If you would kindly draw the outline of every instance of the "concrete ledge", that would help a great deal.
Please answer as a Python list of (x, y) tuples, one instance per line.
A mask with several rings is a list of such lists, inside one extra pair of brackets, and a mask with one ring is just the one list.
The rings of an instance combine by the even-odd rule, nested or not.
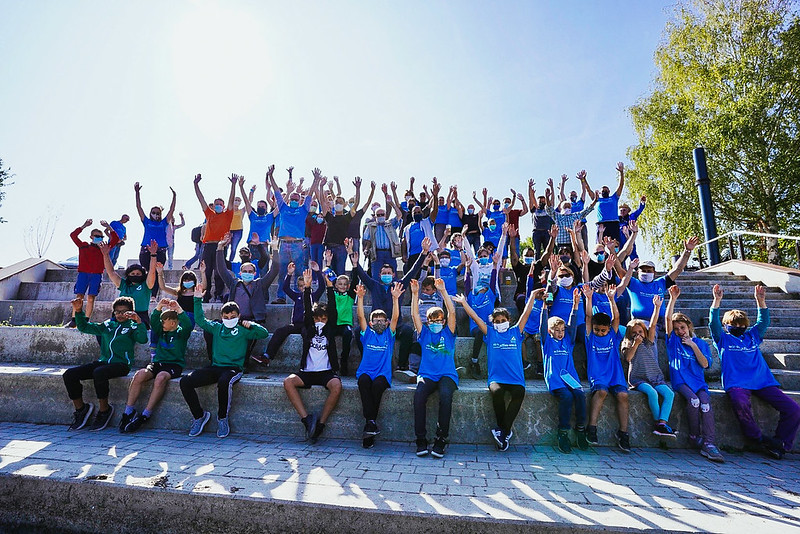
[[(32, 423), (69, 424), (72, 411), (61, 377), (64, 369), (59, 367), (1, 366), (0, 371), (0, 420)], [(283, 376), (269, 376), (262, 379), (245, 377), (235, 386), (230, 417), (232, 432), (302, 438), (303, 428), (282, 387)], [(496, 425), (489, 395), (484, 382), (463, 379), (454, 399), (450, 438), (453, 443), (493, 444), (489, 430)], [(557, 402), (543, 387), (529, 385), (524, 403), (514, 426), (514, 444), (554, 444), (557, 424)], [(381, 441), (413, 441), (413, 385), (396, 383), (384, 395), (378, 422), (381, 429)], [(354, 379), (345, 377), (342, 396), (325, 432), (325, 436), (355, 440), (361, 438), (364, 422), (359, 394)], [(164, 399), (148, 425), (157, 428), (189, 431), (191, 416), (176, 382), (172, 381)], [(630, 391), (629, 428), (633, 447), (657, 447), (661, 439), (652, 434), (652, 417), (644, 394)], [(712, 390), (712, 403), (716, 421), (717, 444), (722, 447), (741, 448), (745, 445), (729, 401), (723, 391)], [(604, 406), (598, 425), (601, 445), (614, 445), (617, 426), (613, 399), (609, 399)], [(686, 425), (685, 402), (677, 395), (670, 422), (680, 436), (667, 446), (686, 448), (688, 432)], [(752, 404), (756, 418), (768, 433), (777, 422), (777, 413), (755, 397)], [(316, 387), (301, 393), (308, 410), (319, 412), (326, 397), (325, 389)], [(112, 381), (110, 401), (120, 409), (124, 404), (130, 376)], [(198, 389), (201, 402), (206, 410), (217, 413), (216, 388), (210, 386)], [(427, 403), (428, 436), (434, 436), (438, 399), (435, 394)], [(92, 384), (84, 381), (84, 398), (90, 402), (94, 397)], [(137, 403), (140, 410), (149, 394), (148, 386)], [(216, 430), (216, 424), (212, 417), (206, 432)], [(787, 392), (796, 402), (800, 402), (800, 393)], [(119, 411), (112, 422), (118, 424)]]
[(0, 300), (16, 298), (20, 286), (25, 283), (36, 282), (41, 282), (45, 279), (47, 272), (53, 272), (64, 269), (57, 264), (49, 260), (42, 258), (30, 258), (1, 269), (0, 270)]
[(800, 270), (789, 268), (747, 260), (731, 260), (703, 269), (701, 272), (712, 275), (716, 273), (732, 273), (739, 276), (743, 276), (752, 281), (763, 283), (765, 285), (775, 287), (779, 287), (784, 291), (788, 293), (800, 293)]

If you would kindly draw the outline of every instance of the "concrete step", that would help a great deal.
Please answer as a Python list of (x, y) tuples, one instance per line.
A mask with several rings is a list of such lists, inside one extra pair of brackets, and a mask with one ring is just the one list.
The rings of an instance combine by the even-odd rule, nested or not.
[[(54, 424), (68, 424), (72, 410), (61, 378), (64, 368), (29, 365), (1, 365), (0, 370), (0, 421)], [(246, 375), (234, 388), (230, 418), (232, 431), (301, 438), (304, 429), (286, 397), (281, 377), (253, 378)], [(496, 425), (485, 382), (462, 380), (454, 399), (450, 438), (453, 443), (493, 443), (489, 429)], [(557, 424), (557, 401), (542, 386), (528, 386), (522, 408), (514, 426), (514, 444), (542, 444), (554, 442)], [(413, 441), (413, 405), (414, 385), (396, 383), (384, 395), (378, 420), (383, 441)], [(342, 397), (326, 428), (326, 437), (360, 440), (364, 424), (359, 394), (354, 379), (344, 378)], [(189, 430), (191, 416), (178, 387), (177, 380), (173, 380), (161, 404), (148, 424), (152, 428)], [(712, 404), (715, 416), (718, 446), (739, 448), (745, 445), (726, 394), (712, 389)], [(661, 439), (652, 434), (652, 417), (644, 395), (635, 391), (630, 393), (630, 431), (634, 447), (657, 447)], [(600, 442), (604, 445), (615, 445), (613, 434), (617, 427), (613, 400), (609, 400), (603, 408), (598, 425)], [(679, 431), (678, 438), (668, 446), (688, 447), (684, 400), (678, 396), (669, 422)], [(753, 405), (756, 418), (764, 428), (772, 428), (777, 422), (776, 412), (754, 397)], [(124, 405), (129, 377), (112, 380), (110, 402), (120, 408)], [(325, 389), (316, 387), (300, 393), (310, 410), (319, 411), (326, 395)], [(203, 407), (213, 413), (216, 409), (216, 390), (211, 386), (198, 389)], [(429, 436), (434, 434), (438, 402), (435, 394), (428, 403), (427, 418)], [(91, 384), (85, 390), (86, 401), (93, 398)], [(141, 407), (150, 391), (146, 388), (137, 406)], [(800, 393), (788, 393), (794, 399), (800, 402)], [(217, 428), (212, 418), (207, 432)], [(116, 412), (113, 423), (118, 424), (121, 412)]]
[(773, 369), (772, 373), (780, 384), (781, 388), (788, 391), (800, 391), (800, 370), (778, 369)]
[(800, 353), (777, 353), (773, 354), (765, 354), (765, 358), (768, 362), (770, 368), (775, 369), (800, 370)]
[[(707, 285), (703, 286), (685, 286), (679, 283), (681, 290), (680, 300), (689, 299), (694, 300), (700, 298), (711, 300), (711, 287)], [(738, 300), (747, 299), (754, 300), (753, 295), (753, 289), (750, 287), (738, 287), (732, 288), (724, 287), (724, 301), (729, 299)], [(798, 300), (798, 295), (784, 292), (777, 288), (767, 288), (766, 297), (768, 303), (775, 300)]]

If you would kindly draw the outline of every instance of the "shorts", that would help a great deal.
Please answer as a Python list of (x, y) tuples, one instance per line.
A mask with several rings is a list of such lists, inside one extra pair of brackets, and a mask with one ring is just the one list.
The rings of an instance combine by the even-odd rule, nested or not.
[(610, 393), (616, 397), (620, 393), (624, 392), (627, 393), (627, 386), (616, 384), (617, 385), (608, 386), (604, 384), (597, 384), (591, 387), (591, 393), (598, 391), (605, 391)]
[(147, 365), (145, 369), (154, 375), (155, 378), (160, 372), (166, 372), (170, 374), (170, 378), (173, 379), (180, 377), (183, 369), (181, 365), (170, 363), (166, 363), (152, 362)]
[(99, 292), (103, 274), (78, 272), (77, 280), (74, 287), (74, 294), (79, 295), (77, 294), (96, 296)]
[(322, 386), (327, 388), (328, 382), (334, 378), (339, 379), (338, 375), (333, 370), (329, 369), (329, 370), (314, 372), (298, 371), (297, 376), (301, 379), (303, 383), (302, 389), (309, 389), (313, 386)]

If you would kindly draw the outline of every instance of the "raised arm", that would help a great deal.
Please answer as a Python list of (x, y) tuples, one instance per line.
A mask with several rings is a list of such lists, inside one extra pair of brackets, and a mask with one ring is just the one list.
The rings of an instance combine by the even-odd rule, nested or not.
[(112, 263), (110, 259), (109, 252), (109, 246), (104, 243), (97, 246), (101, 251), (103, 257), (104, 265), (107, 274), (109, 279), (116, 288), (120, 288), (119, 287), (121, 283), (121, 278), (116, 272)]
[[(577, 287), (572, 289), (573, 303), (570, 315), (567, 323), (565, 335), (574, 343), (577, 333), (577, 320), (576, 316), (580, 304), (581, 296), (581, 290)], [(591, 306), (585, 306), (585, 309), (591, 310)], [(586, 320), (587, 325), (591, 324), (591, 320)]]
[(680, 288), (676, 285), (672, 285), (668, 290), (670, 297), (666, 308), (665, 317), (665, 330), (668, 336), (673, 330), (672, 315), (673, 316), (675, 308), (680, 292)]
[(172, 195), (170, 206), (165, 218), (168, 221), (172, 220), (174, 216), (174, 213), (176, 205), (176, 198), (177, 198), (175, 190), (170, 186), (170, 190)]
[(234, 211), (234, 206), (235, 192), (236, 186), (239, 180), (239, 175), (233, 173), (229, 179), (231, 184), (228, 202), (226, 205), (226, 211)]
[(356, 288), (357, 306), (357, 314), (359, 323), (359, 327), (361, 332), (366, 332), (368, 326), (368, 322), (365, 315), (364, 306), (364, 300), (366, 293), (366, 288), (363, 284), (359, 284)]
[(447, 311), (447, 326), (454, 335), (456, 332), (456, 324), (457, 320), (455, 307), (451, 298), (446, 289), (444, 280), (440, 278), (435, 278), (435, 286), (442, 297), (445, 308)]
[(568, 178), (566, 174), (562, 174), (561, 177), (561, 181), (559, 187), (559, 198), (560, 202), (564, 202), (566, 200), (566, 196), (564, 192), (566, 182), (567, 182)]
[(709, 313), (709, 328), (712, 339), (717, 343), (721, 338), (723, 330), (720, 318), (720, 306), (723, 296), (723, 290), (718, 284), (714, 284), (712, 291), (713, 299)]
[(140, 194), (141, 186), (139, 182), (134, 183), (135, 196), (135, 200), (136, 208), (140, 218), (140, 220), (145, 221), (146, 215), (142, 207), (141, 202)]
[(415, 279), (411, 279), (409, 283), (411, 291), (411, 315), (414, 328), (418, 335), (422, 333), (422, 327), (423, 327), (419, 311), (419, 282)]
[(611, 326), (614, 332), (617, 333), (619, 330), (620, 316), (614, 296), (616, 291), (616, 287), (613, 284), (609, 284), (606, 289), (606, 294), (609, 300), (611, 312), (612, 325)]
[[(535, 292), (529, 295), (524, 309), (518, 320), (517, 326), (522, 333), (528, 321), (531, 312), (535, 303), (536, 299)], [(541, 292), (543, 294), (544, 290), (543, 288), (540, 288)]]
[(678, 276), (683, 272), (693, 251), (699, 242), (699, 238), (697, 236), (693, 236), (684, 242), (685, 247), (683, 252), (679, 259), (667, 275), (674, 282)]
[(178, 296), (178, 291), (180, 288), (180, 286), (176, 287), (171, 287), (166, 284), (165, 279), (163, 272), (163, 264), (157, 262), (156, 267), (156, 273), (159, 284), (160, 289), (166, 293), (172, 296)]
[[(638, 233), (638, 224), (635, 220), (631, 220), (628, 225), (628, 229), (630, 234), (623, 248), (619, 251), (618, 256), (620, 263), (624, 262), (630, 255), (633, 250)], [(611, 240), (609, 239), (608, 243), (605, 243), (607, 248), (611, 247)], [(613, 250), (609, 250), (609, 252), (613, 252)], [(619, 275), (619, 270), (617, 270), (617, 271)]]
[[(657, 329), (661, 306), (663, 301), (662, 297), (658, 295), (654, 295), (652, 301), (654, 307), (648, 329), (648, 338), (650, 342), (655, 342), (657, 334)], [(609, 297), (610, 299), (613, 297)]]
[(248, 215), (254, 211), (251, 198), (255, 190), (255, 185), (251, 187), (249, 196), (245, 191), (244, 186), (245, 181), (244, 176), (240, 176), (238, 182), (241, 196), (243, 200), (245, 207), (245, 213)]
[(201, 208), (203, 212), (208, 208), (208, 204), (205, 199), (202, 192), (201, 192), (199, 184), (202, 178), (200, 174), (196, 174), (194, 180), (194, 189), (198, 200), (201, 205)]
[(464, 295), (458, 295), (452, 297), (452, 301), (461, 305), (464, 309), (468, 316), (475, 322), (477, 326), (485, 336), (488, 332), (488, 328), (486, 324), (483, 320), (471, 307), (468, 303)]
[[(622, 279), (620, 284), (617, 287), (616, 295), (620, 297), (627, 288), (632, 277), (633, 273), (639, 265), (639, 258), (635, 258), (631, 263), (628, 269)], [(666, 331), (669, 332), (670, 328)]]
[(435, 177), (433, 178), (432, 195), (429, 204), (431, 207), (431, 211), (429, 217), (432, 224), (436, 220), (438, 213), (439, 208), (438, 203), (438, 196), (441, 186)]
[(618, 180), (618, 186), (615, 194), (619, 197), (621, 196), (624, 188), (625, 179), (624, 174), (624, 166), (623, 162), (618, 162), (616, 169), (619, 175)]
[(760, 338), (763, 338), (770, 323), (769, 311), (766, 302), (766, 286), (759, 285), (754, 288), (754, 297), (756, 301), (758, 312), (756, 324), (754, 326), (758, 331)]
[(151, 289), (155, 286), (156, 276), (157, 257), (158, 245), (157, 241), (151, 240), (149, 245), (146, 247), (149, 253), (150, 261), (147, 275), (146, 280), (146, 284), (149, 289)]
[(393, 302), (393, 309), (389, 327), (394, 334), (396, 331), (400, 316), (400, 298), (405, 291), (402, 284), (396, 281), (392, 286), (391, 291)]
[[(586, 303), (584, 307), (585, 321), (585, 332), (588, 337), (592, 332), (592, 307), (593, 297), (594, 291), (589, 284), (584, 284), (581, 289), (585, 298)], [(577, 310), (577, 307), (573, 308)]]

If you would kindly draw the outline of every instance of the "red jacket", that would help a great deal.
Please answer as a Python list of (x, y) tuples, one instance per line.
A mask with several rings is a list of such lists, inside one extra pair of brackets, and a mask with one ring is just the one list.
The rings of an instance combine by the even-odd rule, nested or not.
[[(104, 270), (104, 262), (102, 253), (96, 245), (82, 241), (78, 237), (84, 227), (78, 227), (69, 235), (79, 249), (78, 272), (94, 274), (102, 274)], [(112, 231), (109, 241), (109, 249), (118, 243), (119, 239), (116, 233)]]

